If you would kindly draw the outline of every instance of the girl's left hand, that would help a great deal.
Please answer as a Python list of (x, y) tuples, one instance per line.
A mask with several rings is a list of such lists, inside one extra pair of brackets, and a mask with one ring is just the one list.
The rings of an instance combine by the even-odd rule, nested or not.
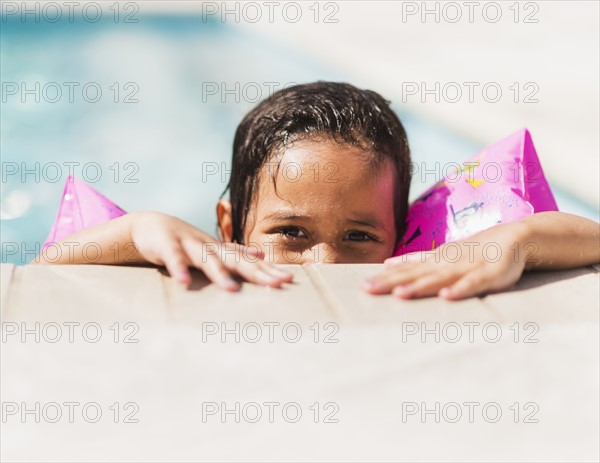
[(390, 258), (385, 261), (386, 270), (364, 281), (363, 289), (372, 294), (391, 294), (404, 299), (437, 296), (450, 300), (461, 299), (508, 288), (517, 282), (525, 268), (526, 263), (531, 260), (537, 248), (534, 242), (527, 243), (528, 235), (527, 227), (518, 222), (493, 227), (469, 238), (458, 242), (445, 244), (432, 251), (412, 253)]

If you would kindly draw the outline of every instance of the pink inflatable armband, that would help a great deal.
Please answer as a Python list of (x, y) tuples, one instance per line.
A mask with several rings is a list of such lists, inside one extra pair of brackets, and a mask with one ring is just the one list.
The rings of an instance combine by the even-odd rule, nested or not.
[(515, 221), (532, 214), (545, 211), (557, 211), (558, 207), (544, 174), (528, 130), (522, 129), (514, 134), (486, 148), (443, 179), (423, 194), (410, 206), (407, 218), (407, 227), (404, 239), (397, 247), (394, 255), (401, 255), (410, 252), (431, 250), (444, 243), (463, 239), (497, 224)]
[(57, 217), (48, 237), (45, 242), (42, 249), (44, 249), (51, 244), (59, 241), (80, 230), (106, 222), (127, 213), (101, 194), (85, 183), (70, 176), (67, 179), (61, 200)]

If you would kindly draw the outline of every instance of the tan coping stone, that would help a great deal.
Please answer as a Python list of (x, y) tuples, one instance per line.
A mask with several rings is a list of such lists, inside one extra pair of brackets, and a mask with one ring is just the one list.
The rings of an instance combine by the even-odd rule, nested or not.
[(92, 321), (98, 323), (110, 323), (118, 321), (161, 321), (166, 319), (166, 297), (160, 274), (156, 268), (134, 267), (120, 267), (101, 265), (27, 265), (16, 267), (10, 287), (7, 307), (4, 316), (6, 321), (26, 321), (53, 322), (70, 321), (77, 322)]
[(337, 264), (325, 265), (286, 266), (294, 275), (294, 282), (278, 289), (244, 283), (240, 292), (228, 293), (210, 284), (201, 272), (193, 272), (193, 284), (186, 290), (157, 268), (92, 265), (64, 266), (31, 265), (20, 267), (2, 265), (2, 315), (5, 320), (70, 321), (91, 320), (99, 322), (128, 321), (158, 321), (167, 320), (190, 323), (229, 321), (250, 322), (261, 321), (310, 323), (333, 321), (341, 323), (390, 323), (424, 321), (493, 321), (507, 323), (522, 321), (598, 320), (600, 274), (592, 267), (550, 272), (527, 272), (512, 289), (483, 297), (451, 302), (436, 298), (405, 301), (389, 295), (372, 296), (359, 287), (363, 279), (378, 272), (384, 267), (380, 264)]
[(193, 272), (193, 284), (187, 290), (168, 277), (163, 276), (167, 294), (170, 320), (190, 323), (223, 322), (227, 321), (246, 322), (293, 322), (305, 324), (338, 320), (337, 315), (328, 305), (317, 287), (313, 285), (309, 277), (302, 266), (294, 265), (283, 266), (294, 274), (294, 282), (279, 288), (264, 287), (243, 282), (240, 292), (227, 292), (211, 284), (201, 272)]
[(472, 298), (461, 301), (447, 301), (437, 298), (429, 298), (410, 300), (402, 300), (391, 295), (370, 295), (360, 288), (362, 280), (379, 272), (384, 268), (383, 264), (355, 264), (343, 265), (321, 265), (311, 266), (309, 271), (315, 281), (320, 281), (323, 287), (322, 291), (336, 308), (337, 312), (343, 321), (361, 323), (388, 323), (426, 321), (499, 321), (498, 315), (478, 298)]
[(513, 289), (488, 296), (483, 299), (506, 323), (519, 322), (546, 323), (581, 321), (598, 321), (600, 317), (600, 274), (590, 267), (580, 268), (562, 271), (536, 272), (526, 273)]
[[(453, 303), (431, 298), (418, 301), (400, 301), (388, 296), (370, 296), (358, 289), (359, 280), (381, 269), (376, 265), (313, 265), (292, 267), (297, 283), (280, 292), (246, 284), (238, 295), (219, 291), (196, 273), (192, 291), (185, 292), (155, 268), (95, 266), (16, 266), (9, 288), (8, 320), (141, 321), (136, 343), (115, 342), (109, 329), (97, 344), (78, 338), (73, 342), (23, 342), (15, 335), (2, 345), (2, 401), (16, 403), (97, 402), (105, 417), (95, 425), (87, 422), (23, 423), (13, 417), (2, 426), (2, 459), (13, 461), (94, 461), (253, 460), (320, 460), (485, 460), (492, 453), (497, 460), (597, 460), (598, 426), (598, 323), (590, 307), (597, 303), (598, 273), (586, 267), (562, 272), (527, 273), (511, 292)], [(339, 324), (334, 343), (327, 343), (308, 328), (297, 343), (282, 339), (280, 331), (274, 343), (263, 338), (257, 343), (214, 337), (203, 341), (200, 323), (211, 320), (229, 322), (293, 321), (309, 323), (321, 317)], [(206, 403), (298, 402), (305, 418), (297, 423), (201, 421), (202, 405)], [(500, 404), (504, 418), (498, 423), (464, 421), (453, 423), (402, 419), (402, 406), (407, 401), (419, 404), (479, 402)], [(479, 326), (472, 341), (463, 335), (457, 343), (445, 336), (403, 336), (403, 328), (419, 321), (431, 330), (435, 323), (469, 322), (496, 323), (503, 333), (497, 340), (484, 337)], [(311, 406), (318, 401), (323, 421), (325, 403), (336, 403), (338, 423), (314, 423)], [(517, 339), (508, 324), (515, 320), (543, 322), (537, 334), (525, 329)], [(127, 402), (136, 403), (139, 423), (123, 424)], [(121, 423), (114, 423), (112, 404), (119, 403)], [(535, 409), (538, 423), (528, 424), (522, 422)], [(519, 403), (519, 423), (515, 423), (511, 407)], [(539, 343), (524, 339), (531, 333)], [(574, 298), (581, 303), (563, 306)]]

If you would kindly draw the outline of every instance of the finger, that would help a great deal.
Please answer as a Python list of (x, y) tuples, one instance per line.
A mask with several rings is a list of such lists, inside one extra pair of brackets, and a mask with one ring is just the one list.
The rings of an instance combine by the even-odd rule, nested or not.
[(487, 283), (488, 279), (485, 274), (474, 272), (470, 272), (451, 285), (440, 289), (438, 295), (443, 298), (449, 300), (457, 300), (475, 296), (484, 292), (489, 288)]
[(192, 264), (203, 271), (208, 279), (219, 287), (228, 291), (239, 291), (240, 285), (233, 277), (231, 273), (221, 260), (220, 251), (221, 243), (207, 242), (209, 243), (193, 240), (187, 240), (182, 242), (183, 247)]
[(170, 276), (183, 285), (189, 285), (192, 279), (189, 270), (189, 260), (182, 247), (179, 242), (171, 248), (165, 251), (161, 257), (161, 259), (167, 270)]
[(241, 287), (239, 283), (233, 277), (233, 275), (222, 261), (215, 255), (208, 255), (200, 267), (211, 281), (227, 291), (238, 291)]
[(434, 296), (438, 294), (439, 289), (455, 282), (460, 276), (459, 274), (447, 272), (427, 274), (419, 278), (408, 284), (397, 286), (393, 289), (392, 294), (403, 299), (407, 299)]
[(282, 267), (279, 267), (275, 265), (267, 263), (263, 261), (260, 264), (263, 270), (280, 279), (285, 282), (292, 282), (294, 276), (292, 272)]
[(289, 282), (293, 279), (293, 275), (289, 272), (283, 269), (278, 269), (263, 260), (264, 254), (261, 250), (256, 247), (247, 247), (231, 243), (227, 243), (221, 250), (221, 260), (230, 271), (242, 277), (249, 282), (276, 287), (280, 287), (282, 283)]
[(241, 260), (236, 264), (228, 263), (226, 264), (230, 271), (234, 272), (242, 277), (249, 282), (274, 287), (280, 287), (285, 282), (290, 282), (293, 278), (293, 274), (282, 269), (276, 269), (270, 265), (262, 261), (259, 261), (254, 263)]
[(390, 293), (393, 288), (397, 286), (409, 283), (423, 275), (431, 271), (430, 266), (421, 264), (407, 264), (406, 268), (400, 267), (394, 267), (372, 277), (366, 279), (363, 283), (363, 289), (372, 294), (385, 294)]

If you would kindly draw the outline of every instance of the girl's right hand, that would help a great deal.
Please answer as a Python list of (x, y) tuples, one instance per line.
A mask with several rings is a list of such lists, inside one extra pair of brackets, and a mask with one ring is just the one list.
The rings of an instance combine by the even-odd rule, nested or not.
[(293, 278), (291, 273), (264, 261), (264, 254), (259, 249), (232, 243), (223, 243), (192, 225), (172, 216), (156, 212), (136, 212), (130, 214), (130, 235), (139, 255), (144, 260), (159, 265), (164, 265), (171, 276), (183, 284), (188, 285), (191, 281), (189, 267), (195, 267), (203, 271), (208, 279), (218, 286), (229, 291), (239, 291), (240, 285), (234, 276), (242, 277), (246, 281), (266, 286), (279, 287), (285, 282), (291, 282)]

